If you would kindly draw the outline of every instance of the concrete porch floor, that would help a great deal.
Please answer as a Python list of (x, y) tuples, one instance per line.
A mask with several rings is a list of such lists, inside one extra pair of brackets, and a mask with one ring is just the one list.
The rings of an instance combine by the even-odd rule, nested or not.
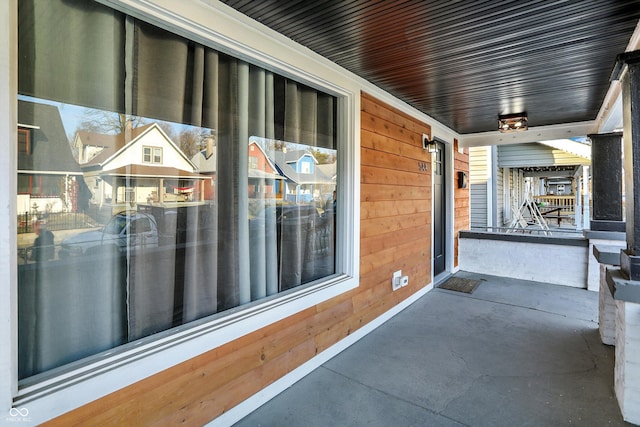
[(434, 289), (409, 307), (239, 422), (237, 426), (365, 426), (617, 426), (630, 425), (623, 421), (613, 390), (614, 348), (601, 344), (598, 331), (598, 293), (573, 288), (458, 271), (457, 276), (483, 279), (473, 294)]

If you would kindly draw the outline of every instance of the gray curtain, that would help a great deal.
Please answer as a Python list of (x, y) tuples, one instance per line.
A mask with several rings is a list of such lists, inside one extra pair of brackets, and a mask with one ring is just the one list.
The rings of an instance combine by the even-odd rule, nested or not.
[[(99, 259), (59, 260), (19, 267), (19, 355), (20, 379), (226, 309), (257, 300), (333, 272), (326, 262), (319, 263), (309, 255), (309, 240), (299, 227), (293, 231), (279, 226), (281, 237), (293, 232), (288, 246), (281, 245), (285, 238), (277, 238), (276, 196), (265, 193), (249, 202), (248, 185), (249, 169), (248, 146), (252, 136), (335, 148), (335, 102), (334, 98), (188, 40), (100, 5), (80, 0), (20, 0), (19, 5), (19, 94), (136, 116), (202, 127), (215, 135), (217, 155), (215, 204), (177, 209), (176, 244)], [(258, 186), (275, 186), (275, 179), (265, 175)], [(294, 271), (295, 280), (282, 279), (287, 269)]]

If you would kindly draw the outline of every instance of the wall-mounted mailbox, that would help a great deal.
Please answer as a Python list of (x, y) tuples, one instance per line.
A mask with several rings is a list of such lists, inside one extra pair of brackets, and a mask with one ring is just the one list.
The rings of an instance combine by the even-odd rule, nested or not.
[(468, 184), (468, 177), (466, 172), (462, 171), (458, 171), (457, 173), (458, 183), (458, 188), (467, 188)]

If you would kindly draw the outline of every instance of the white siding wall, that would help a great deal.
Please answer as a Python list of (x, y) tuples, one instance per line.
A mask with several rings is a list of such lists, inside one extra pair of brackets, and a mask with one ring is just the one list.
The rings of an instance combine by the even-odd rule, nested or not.
[(498, 166), (514, 168), (520, 167), (549, 166), (555, 165), (560, 166), (583, 164), (590, 164), (590, 161), (562, 150), (556, 149), (537, 143), (527, 143), (523, 144), (518, 144), (502, 145), (498, 146)]
[(497, 172), (495, 181), (496, 187), (496, 207), (497, 227), (502, 227), (505, 222), (504, 211), (504, 205), (503, 201), (505, 196), (504, 191), (504, 181), (503, 172), (504, 172), (502, 168), (496, 168)]
[(503, 215), (503, 225), (505, 226), (509, 225), (512, 219), (512, 207), (511, 209), (512, 202), (511, 177), (511, 169), (507, 168), (499, 168), (502, 172), (502, 180), (503, 196), (501, 200), (503, 207), (502, 213)]
[(490, 147), (470, 147), (469, 151), (470, 171), (469, 184), (470, 182), (470, 203), (471, 229), (481, 229), (485, 230), (488, 225), (488, 211), (487, 207), (491, 189), (489, 188), (490, 164)]
[(510, 185), (511, 183), (511, 207), (515, 204), (519, 207), (522, 202), (524, 198), (524, 173), (517, 169), (512, 169), (511, 172)]

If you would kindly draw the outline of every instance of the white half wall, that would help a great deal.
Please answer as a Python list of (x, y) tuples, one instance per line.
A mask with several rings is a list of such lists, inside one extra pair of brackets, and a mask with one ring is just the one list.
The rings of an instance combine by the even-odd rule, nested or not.
[(486, 233), (468, 233), (464, 232), (460, 234), (459, 245), (459, 258), (460, 270), (478, 273), (581, 288), (587, 288), (588, 257), (588, 242), (581, 239), (556, 239), (550, 237), (502, 235)]

